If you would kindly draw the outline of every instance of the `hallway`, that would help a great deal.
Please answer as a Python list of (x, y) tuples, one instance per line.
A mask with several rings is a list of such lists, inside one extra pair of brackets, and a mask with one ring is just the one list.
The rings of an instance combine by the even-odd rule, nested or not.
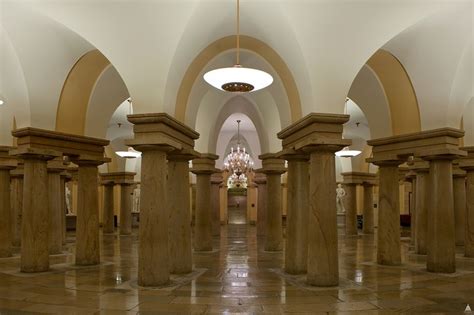
[[(439, 275), (424, 271), (424, 258), (410, 254), (409, 264), (398, 267), (379, 266), (373, 263), (375, 259), (374, 235), (364, 235), (346, 238), (340, 233), (339, 249), (341, 285), (337, 288), (319, 288), (306, 286), (302, 277), (280, 275), (283, 264), (283, 253), (265, 253), (255, 235), (255, 227), (244, 225), (229, 225), (221, 228), (221, 239), (214, 238), (215, 251), (208, 253), (193, 253), (195, 272), (185, 277), (172, 277), (174, 286), (160, 289), (140, 288), (136, 285), (137, 251), (137, 230), (130, 236), (102, 235), (101, 265), (88, 267), (75, 267), (73, 253), (74, 235), (68, 235), (68, 254), (51, 256), (53, 271), (33, 274), (19, 273), (19, 257), (0, 259), (0, 314), (9, 309), (16, 314), (47, 313), (76, 314), (136, 314), (177, 313), (181, 314), (256, 313), (317, 313), (358, 311), (362, 314), (386, 314), (390, 310), (394, 312), (443, 312), (462, 313), (467, 303), (473, 302), (474, 274), (474, 264), (457, 255), (458, 272), (452, 275)], [(409, 242), (406, 238), (402, 238), (403, 261), (407, 259)]]

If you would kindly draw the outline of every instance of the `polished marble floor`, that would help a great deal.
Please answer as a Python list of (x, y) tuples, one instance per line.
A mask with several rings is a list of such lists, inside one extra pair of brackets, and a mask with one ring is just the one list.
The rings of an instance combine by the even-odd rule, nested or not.
[(400, 267), (385, 267), (374, 264), (375, 252), (374, 235), (345, 236), (340, 231), (340, 270), (341, 286), (332, 288), (311, 288), (304, 285), (304, 277), (290, 277), (282, 272), (283, 254), (263, 252), (261, 240), (256, 238), (255, 227), (243, 225), (230, 225), (222, 228), (222, 237), (215, 240), (216, 250), (211, 253), (194, 253), (195, 272), (185, 277), (173, 277), (173, 285), (167, 288), (155, 289), (146, 289), (136, 286), (137, 246), (137, 230), (132, 236), (102, 235), (102, 265), (86, 268), (73, 267), (74, 234), (68, 235), (68, 244), (64, 255), (51, 256), (52, 270), (46, 273), (29, 275), (19, 273), (19, 257), (0, 259), (0, 314), (21, 314), (44, 313), (71, 314), (217, 314), (225, 313), (258, 314), (302, 313), (309, 314), (382, 314), (411, 313), (463, 314), (468, 303), (474, 306), (474, 261), (458, 256), (458, 273), (449, 276), (428, 273), (423, 269), (424, 257), (410, 254), (408, 238), (402, 238), (402, 245), (404, 265)]

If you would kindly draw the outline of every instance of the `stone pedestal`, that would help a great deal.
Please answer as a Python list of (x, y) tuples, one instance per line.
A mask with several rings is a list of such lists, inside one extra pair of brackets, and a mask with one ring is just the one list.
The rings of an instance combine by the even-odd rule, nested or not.
[(281, 199), (281, 175), (286, 171), (284, 167), (284, 160), (280, 159), (274, 154), (269, 153), (258, 156), (262, 161), (262, 169), (257, 171), (266, 174), (266, 198), (265, 202), (266, 206), (265, 223), (265, 242), (264, 247), (266, 251), (281, 251), (283, 248), (282, 212)]
[(223, 181), (222, 173), (214, 173), (211, 177), (211, 200), (212, 214), (211, 218), (212, 222), (212, 236), (220, 236), (220, 188), (219, 188)]
[(453, 187), (454, 209), (455, 231), (455, 244), (459, 246), (464, 245), (465, 231), (466, 209), (466, 172), (462, 170), (457, 167), (453, 168)]
[(192, 171), (196, 176), (196, 207), (194, 233), (194, 251), (212, 251), (212, 214), (211, 191), (211, 175), (217, 171), (215, 168), (215, 162), (218, 158), (218, 156), (213, 154), (201, 154), (201, 156), (193, 161), (193, 166)]
[(266, 202), (266, 178), (265, 174), (261, 173), (256, 173), (255, 178), (254, 176), (254, 181), (257, 186), (257, 195), (258, 193), (257, 200), (257, 235), (260, 236), (265, 235), (265, 224)]
[(18, 156), (24, 160), (24, 190), (23, 199), (21, 239), (21, 257), (20, 268), (22, 272), (42, 272), (49, 270), (49, 218), (50, 214), (49, 210), (47, 161), (61, 155), (57, 151), (32, 148), (20, 148), (10, 151), (10, 154)]
[(17, 163), (15, 159), (9, 156), (9, 151), (12, 147), (0, 146), (0, 219), (0, 258), (12, 256), (12, 227), (11, 229), (12, 222), (10, 196), (11, 198), (10, 175), (10, 170), (16, 167)]
[(346, 216), (345, 227), (346, 235), (358, 235), (357, 226), (357, 194), (356, 192), (357, 184), (353, 183), (344, 183), (346, 193), (345, 202)]
[(138, 260), (138, 284), (142, 286), (160, 286), (168, 283), (170, 271), (169, 231), (170, 227), (169, 222), (168, 187), (167, 178), (168, 166), (166, 160), (168, 152), (171, 156), (184, 150), (191, 151), (194, 146), (194, 140), (198, 138), (199, 134), (167, 114), (163, 113), (152, 114), (143, 114), (129, 115), (128, 120), (134, 124), (134, 139), (128, 140), (127, 144), (142, 152), (141, 185), (141, 197)]
[(373, 191), (373, 187), (374, 185), (370, 183), (364, 183), (363, 186), (364, 201), (363, 204), (363, 233), (366, 234), (373, 234), (374, 232), (374, 218)]
[(336, 205), (335, 152), (350, 144), (350, 140), (342, 139), (343, 124), (349, 120), (349, 115), (323, 114), (310, 114), (281, 131), (277, 134), (282, 141), (284, 150), (304, 151), (310, 154), (310, 161), (309, 172), (310, 176), (309, 193), (308, 238), (308, 250), (307, 281), (310, 285), (323, 286), (334, 286), (339, 284), (338, 259), (338, 246), (336, 214)]
[(289, 154), (284, 157), (288, 162), (288, 174), (287, 178), (288, 186), (288, 193), (287, 200), (288, 204), (286, 221), (285, 264), (285, 271), (290, 274), (302, 274), (307, 272), (307, 266), (308, 238), (307, 236), (309, 208), (309, 157), (306, 155), (293, 155)]
[(109, 234), (114, 233), (114, 188), (115, 184), (113, 181), (101, 179), (103, 187), (103, 209), (102, 228), (104, 234)]
[(168, 162), (168, 171), (169, 211), (169, 231), (170, 273), (181, 274), (190, 273), (192, 270), (192, 243), (189, 182), (189, 161), (195, 156), (189, 155), (180, 155), (174, 156), (170, 155)]
[(23, 175), (24, 177), (23, 161), (21, 161), (21, 164), (18, 164), (17, 168), (10, 171), (11, 183), (11, 214), (12, 242), (13, 246), (17, 247), (21, 247), (21, 232), (23, 200)]
[(64, 193), (61, 188), (61, 181), (60, 174), (65, 168), (62, 157), (58, 157), (48, 162), (47, 167), (48, 167), (49, 201), (49, 250), (50, 254), (59, 254), (62, 252), (63, 238), (64, 209), (62, 203), (62, 196)]

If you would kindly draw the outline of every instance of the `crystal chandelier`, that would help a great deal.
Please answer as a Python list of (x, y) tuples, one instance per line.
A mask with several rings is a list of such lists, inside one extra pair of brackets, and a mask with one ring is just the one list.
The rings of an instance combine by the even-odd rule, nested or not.
[(240, 124), (241, 120), (237, 120), (238, 130), (237, 147), (235, 151), (233, 147), (231, 147), (231, 151), (226, 157), (224, 165), (225, 169), (234, 174), (238, 176), (242, 175), (251, 170), (253, 166), (253, 162), (250, 156), (246, 151), (245, 147), (241, 147), (240, 140)]
[(237, 40), (236, 64), (232, 67), (221, 68), (210, 71), (204, 74), (204, 80), (212, 86), (223, 91), (238, 93), (256, 91), (264, 88), (270, 85), (273, 81), (273, 77), (264, 71), (251, 68), (245, 68), (240, 65), (240, 1), (237, 0), (237, 32), (236, 36)]

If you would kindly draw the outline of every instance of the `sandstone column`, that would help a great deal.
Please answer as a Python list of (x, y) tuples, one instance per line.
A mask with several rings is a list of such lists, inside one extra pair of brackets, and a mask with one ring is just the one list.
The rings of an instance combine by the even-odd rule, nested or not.
[(266, 198), (265, 202), (266, 206), (265, 223), (265, 243), (264, 247), (266, 251), (279, 251), (283, 249), (283, 239), (281, 193), (281, 176), (285, 171), (284, 160), (280, 159), (274, 154), (269, 153), (258, 156), (262, 161), (262, 168), (259, 172), (265, 173), (267, 182), (266, 187)]
[(464, 245), (465, 230), (466, 208), (466, 172), (457, 167), (453, 169), (453, 189), (455, 224), (455, 244), (460, 246)]
[(287, 211), (285, 253), (285, 271), (290, 274), (299, 274), (306, 273), (307, 269), (308, 246), (307, 235), (307, 226), (309, 210), (309, 156), (301, 154), (299, 155), (285, 155), (284, 157), (288, 162), (288, 195), (287, 200), (288, 206)]
[(364, 181), (363, 186), (364, 199), (363, 206), (363, 233), (366, 234), (373, 234), (374, 232), (374, 219), (373, 196), (373, 184)]
[(168, 160), (168, 169), (169, 213), (169, 248), (170, 272), (176, 274), (183, 274), (192, 272), (192, 241), (191, 224), (190, 201), (189, 176), (189, 161), (194, 157), (191, 155), (169, 155)]
[(357, 196), (356, 192), (357, 184), (355, 183), (344, 183), (344, 187), (346, 188), (345, 207), (346, 211), (345, 216), (345, 227), (346, 235), (358, 235), (357, 228)]
[(373, 163), (379, 166), (379, 201), (377, 251), (377, 263), (384, 265), (401, 265), (400, 233), (400, 221), (399, 190), (399, 179), (398, 166), (401, 162), (397, 160), (379, 161)]
[(423, 158), (430, 160), (430, 186), (429, 193), (430, 197), (428, 218), (427, 223), (427, 237), (429, 240), (427, 251), (427, 270), (433, 272), (451, 273), (455, 271), (455, 241), (453, 185), (452, 160), (453, 156), (447, 155), (439, 155), (437, 156), (428, 156)]
[(11, 214), (12, 230), (12, 242), (13, 246), (18, 247), (21, 245), (21, 234), (23, 199), (23, 177), (24, 175), (23, 162), (20, 163), (22, 164), (18, 164), (17, 168), (10, 171), (12, 192), (11, 193), (11, 206), (12, 210)]
[(121, 194), (120, 203), (120, 235), (130, 235), (132, 232), (132, 219), (133, 185), (135, 184), (131, 181), (127, 183), (120, 183), (120, 190)]
[(220, 186), (223, 181), (222, 173), (215, 173), (211, 175), (211, 195), (212, 215), (211, 219), (212, 221), (212, 236), (220, 236)]
[(115, 185), (114, 181), (105, 179), (107, 180), (102, 180), (103, 190), (103, 234), (108, 233), (106, 234), (114, 233), (115, 224), (114, 223), (114, 185)]
[(60, 173), (65, 169), (62, 156), (49, 161), (47, 165), (48, 169), (49, 211), (49, 254), (59, 254), (62, 252), (63, 238), (63, 216), (64, 216), (61, 196), (65, 194), (61, 191), (61, 182)]
[(265, 234), (265, 222), (266, 206), (265, 201), (266, 203), (266, 178), (265, 174), (261, 173), (256, 173), (255, 178), (254, 176), (254, 181), (257, 186), (257, 195), (258, 193), (257, 200), (257, 235), (260, 236)]
[(49, 150), (32, 148), (20, 148), (11, 151), (11, 155), (16, 155), (24, 160), (24, 187), (22, 216), (21, 243), (21, 257), (20, 268), (22, 272), (42, 272), (49, 270), (49, 218), (50, 214), (49, 210), (47, 161), (61, 155), (58, 152)]
[(415, 205), (416, 195), (416, 173), (410, 169), (406, 175), (405, 177), (408, 182), (410, 183), (411, 187), (411, 194), (409, 202), (410, 224), (410, 245), (414, 247), (415, 246), (416, 232), (416, 209)]
[[(460, 162), (462, 169), (466, 171), (466, 201), (465, 224), (465, 238), (464, 242), (465, 250), (465, 257), (474, 257), (474, 147), (469, 147), (469, 160), (467, 160)], [(468, 148), (462, 148), (465, 150)]]
[(196, 176), (196, 207), (194, 233), (194, 247), (195, 251), (212, 251), (212, 215), (211, 192), (211, 174), (216, 173), (215, 162), (218, 158), (218, 156), (213, 154), (201, 154), (201, 156), (193, 161), (193, 166), (192, 171)]
[(429, 195), (430, 197), (429, 188), (430, 179), (429, 174), (429, 163), (424, 161), (415, 161), (413, 169), (416, 173), (415, 198), (415, 213), (416, 217), (415, 222), (416, 226), (415, 247), (416, 254), (427, 255), (427, 231), (429, 204)]
[[(127, 115), (128, 120), (134, 124), (134, 138), (126, 141), (127, 144), (142, 152), (141, 185), (141, 204), (139, 234), (138, 263), (138, 284), (142, 286), (157, 286), (166, 285), (169, 281), (170, 268), (169, 259), (169, 227), (168, 186), (167, 177), (168, 167), (166, 159), (169, 152), (185, 150), (192, 150), (194, 146), (194, 140), (200, 137), (198, 133), (167, 114), (163, 113)], [(186, 198), (183, 194), (182, 198)]]
[(15, 168), (17, 163), (15, 159), (9, 156), (9, 151), (12, 147), (4, 146), (0, 146), (0, 258), (5, 257), (10, 257), (12, 254), (12, 231), (11, 224), (12, 226), (11, 205), (10, 200), (11, 196), (10, 175), (10, 170)]

